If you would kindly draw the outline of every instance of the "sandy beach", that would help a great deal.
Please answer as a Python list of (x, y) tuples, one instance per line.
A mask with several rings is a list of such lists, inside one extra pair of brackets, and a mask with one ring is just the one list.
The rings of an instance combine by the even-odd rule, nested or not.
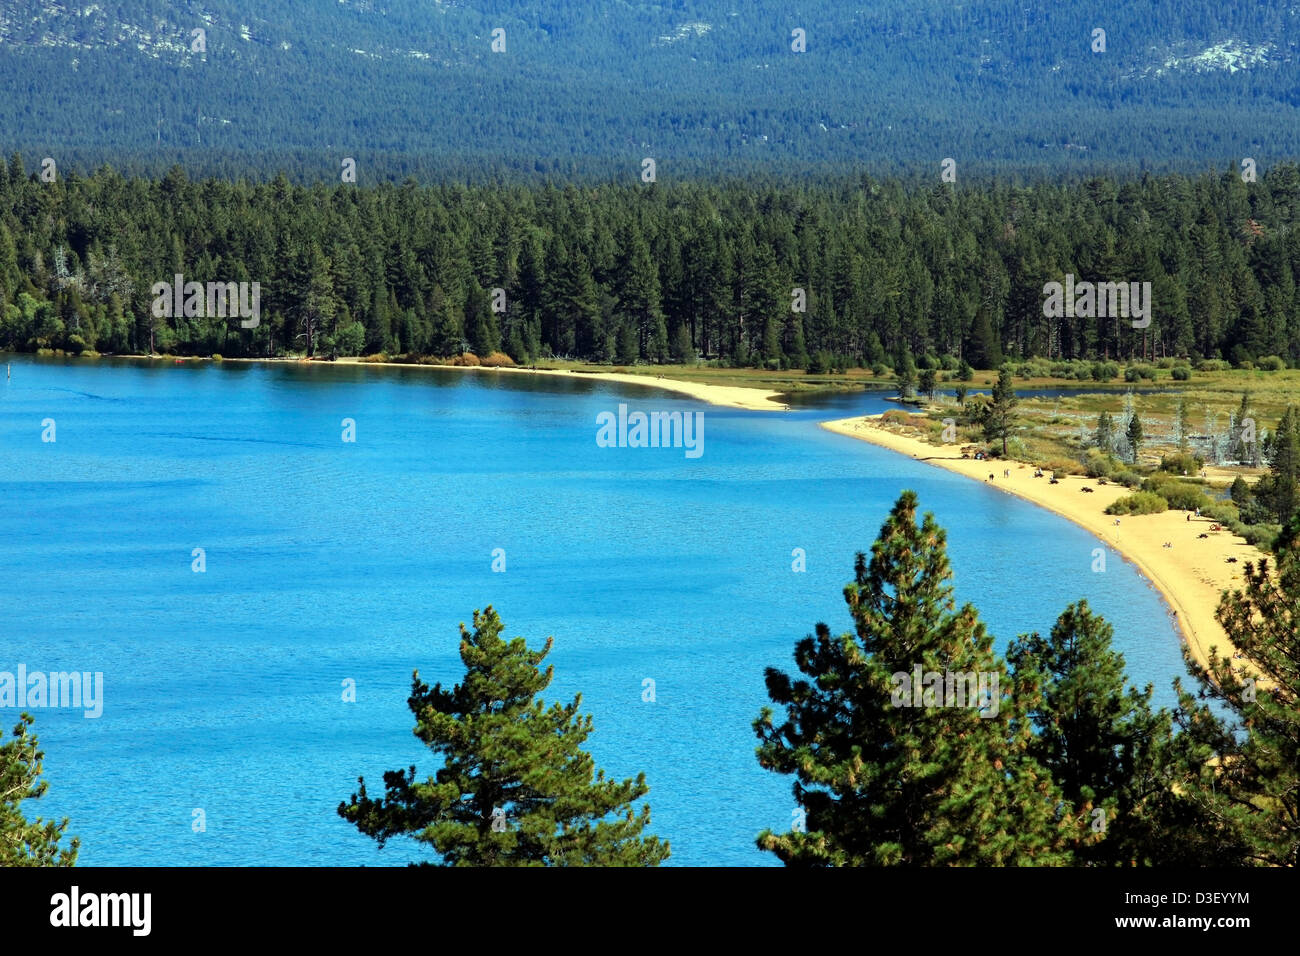
[[(1218, 657), (1236, 652), (1214, 614), (1222, 591), (1241, 588), (1245, 562), (1265, 557), (1262, 552), (1225, 530), (1210, 531), (1215, 522), (1176, 510), (1152, 515), (1116, 517), (1103, 513), (1108, 504), (1131, 491), (1117, 484), (1098, 485), (1095, 479), (1063, 476), (1058, 485), (1050, 485), (1048, 477), (1034, 478), (1034, 468), (1020, 463), (961, 458), (958, 445), (939, 447), (883, 427), (878, 416), (865, 416), (821, 423), (825, 429), (872, 443), (987, 484), (1030, 501), (1080, 525), (1132, 563), (1152, 582), (1176, 616), (1176, 623), (1190, 651), (1204, 667), (1213, 646)], [(1082, 493), (1084, 486), (1094, 489), (1092, 493)]]
[(730, 386), (684, 381), (638, 374), (609, 372), (578, 372), (561, 369), (538, 369), (522, 367), (447, 366), (437, 365), (422, 366), (405, 363), (364, 362), (356, 358), (339, 358), (336, 363), (417, 368), (451, 369), (488, 374), (502, 373), (506, 374), (558, 376), (573, 379), (604, 381), (663, 389), (692, 397), (711, 404), (748, 410), (769, 411), (788, 410), (788, 406), (782, 401), (780, 392), (742, 386)]

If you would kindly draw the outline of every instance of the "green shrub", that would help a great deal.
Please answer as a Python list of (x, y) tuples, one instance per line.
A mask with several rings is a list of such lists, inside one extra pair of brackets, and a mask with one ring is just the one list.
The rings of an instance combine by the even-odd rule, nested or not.
[(1083, 464), (1084, 470), (1088, 477), (1095, 478), (1108, 478), (1113, 475), (1117, 466), (1116, 458), (1103, 452), (1097, 447), (1087, 449)]
[(955, 356), (946, 354), (940, 357), (940, 365), (943, 371), (956, 371), (958, 367), (958, 361)]
[(1280, 526), (1267, 524), (1246, 525), (1239, 531), (1233, 531), (1242, 536), (1250, 544), (1263, 549), (1271, 550), (1280, 530)]
[(1286, 367), (1286, 362), (1280, 357), (1275, 355), (1263, 356), (1258, 361), (1257, 366), (1262, 370), (1271, 372), (1284, 370)]
[(1210, 507), (1214, 502), (1197, 486), (1160, 476), (1147, 479), (1141, 485), (1142, 491), (1156, 494), (1164, 499), (1169, 509), (1191, 511)]
[(1130, 488), (1135, 488), (1139, 487), (1142, 481), (1142, 477), (1133, 471), (1123, 470), (1117, 472), (1112, 476), (1115, 481)]
[(1191, 369), (1187, 366), (1176, 366), (1171, 370), (1172, 378), (1177, 381), (1186, 381), (1190, 379), (1191, 375)]
[(1190, 453), (1179, 453), (1162, 457), (1159, 467), (1160, 471), (1175, 475), (1183, 475), (1194, 476), (1198, 474), (1203, 464), (1202, 459)]
[(889, 371), (887, 367), (883, 362), (878, 361), (871, 364), (871, 370), (874, 377), (881, 377), (886, 375)]
[(1254, 362), (1248, 359), (1243, 359), (1237, 363), (1237, 368), (1243, 370), (1254, 370), (1255, 367)]
[(1164, 357), (1159, 359), (1156, 363), (1157, 368), (1164, 369), (1170, 369), (1174, 366), (1175, 360), (1171, 357)]
[(1116, 515), (1137, 515), (1163, 513), (1168, 509), (1168, 502), (1161, 496), (1151, 492), (1140, 491), (1118, 499), (1105, 509), (1105, 514)]
[(1208, 372), (1224, 371), (1231, 368), (1230, 363), (1226, 361), (1217, 359), (1207, 359), (1199, 362), (1196, 366), (1197, 371)]
[(1201, 514), (1215, 521), (1228, 525), (1240, 524), (1240, 513), (1238, 507), (1232, 502), (1212, 502), (1209, 506), (1201, 508)]

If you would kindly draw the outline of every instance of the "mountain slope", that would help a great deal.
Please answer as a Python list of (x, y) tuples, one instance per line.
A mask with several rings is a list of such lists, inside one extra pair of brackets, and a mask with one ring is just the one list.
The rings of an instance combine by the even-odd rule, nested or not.
[[(59, 3), (0, 1), (0, 113), (4, 148), (135, 168), (158, 168), (179, 159), (196, 169), (261, 171), (285, 165), (304, 178), (336, 178), (341, 157), (356, 156), (362, 176), (382, 178), (456, 170), (638, 175), (643, 157), (655, 157), (661, 174), (858, 168), (936, 176), (940, 159), (953, 156), (961, 174), (1110, 167), (1197, 168), (1251, 156), (1262, 166), (1299, 154), (1300, 9), (1274, 4), (1159, 1), (1137, 9), (1067, 0), (1037, 10), (1022, 1), (955, 5), (937, 0), (887, 0), (859, 10), (826, 0), (791, 5), (777, 0), (588, 3), (551, 0), (516, 7), (463, 0), (280, 0), (275, 5), (236, 0)], [(492, 52), (493, 30), (504, 29), (505, 52)], [(805, 30), (806, 51), (791, 50), (795, 29)], [(1105, 30), (1105, 52), (1093, 52), (1095, 29)]]

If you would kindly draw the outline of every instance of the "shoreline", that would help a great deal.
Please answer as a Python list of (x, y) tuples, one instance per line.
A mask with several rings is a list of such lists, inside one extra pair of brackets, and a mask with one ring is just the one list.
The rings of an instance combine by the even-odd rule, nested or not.
[[(1241, 589), (1245, 561), (1258, 561), (1264, 553), (1227, 531), (1209, 531), (1214, 522), (1208, 518), (1186, 518), (1186, 512), (1170, 511), (1154, 515), (1122, 516), (1119, 524), (1103, 510), (1113, 501), (1132, 492), (1118, 484), (1097, 485), (1096, 480), (1077, 476), (1062, 476), (1058, 485), (1050, 485), (1047, 476), (1035, 480), (1031, 467), (1020, 462), (962, 459), (958, 446), (934, 446), (915, 437), (888, 430), (876, 414), (822, 422), (820, 428), (866, 442), (989, 485), (1016, 496), (1077, 524), (1138, 569), (1175, 614), (1174, 625), (1183, 644), (1203, 668), (1208, 665), (1211, 646), (1217, 648), (1217, 655), (1231, 658), (1237, 652), (1214, 614), (1223, 590)], [(1093, 488), (1093, 494), (1080, 494), (1083, 487)], [(1173, 549), (1163, 548), (1163, 542), (1171, 542)], [(1009, 467), (1010, 477), (1002, 475)]]
[(539, 369), (521, 366), (461, 366), (390, 362), (366, 362), (357, 357), (342, 357), (332, 362), (318, 362), (287, 358), (222, 358), (222, 362), (283, 363), (321, 365), (343, 365), (438, 369), (485, 373), (501, 373), (565, 377), (571, 380), (591, 380), (658, 388), (716, 405), (752, 411), (788, 411), (790, 406), (782, 400), (785, 393), (765, 389), (684, 381), (679, 379), (657, 378), (630, 373), (577, 371), (562, 369)]
[(426, 369), (553, 376), (565, 377), (571, 380), (593, 380), (663, 389), (714, 405), (752, 411), (790, 411), (790, 406), (784, 399), (787, 392), (748, 386), (724, 385), (628, 373), (558, 369), (543, 369), (521, 366), (464, 366), (393, 362), (362, 361), (361, 357), (341, 357), (331, 362), (289, 357), (223, 357), (217, 360), (204, 356), (173, 356), (124, 354), (93, 357), (147, 361), (171, 361), (177, 364), (222, 362), (227, 363), (284, 364), (319, 366), (344, 365)]

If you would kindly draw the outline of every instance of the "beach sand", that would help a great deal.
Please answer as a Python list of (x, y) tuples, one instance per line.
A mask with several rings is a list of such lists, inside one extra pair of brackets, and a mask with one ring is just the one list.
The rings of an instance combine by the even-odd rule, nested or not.
[(772, 411), (788, 410), (788, 406), (782, 401), (780, 392), (744, 386), (729, 386), (652, 377), (648, 375), (608, 372), (577, 372), (561, 369), (535, 369), (524, 367), (503, 367), (423, 365), (400, 363), (362, 362), (356, 358), (339, 358), (336, 364), (350, 364), (392, 366), (407, 368), (451, 369), (488, 374), (501, 373), (505, 374), (558, 376), (576, 380), (596, 380), (664, 389), (717, 405), (749, 410)]
[[(936, 446), (882, 427), (879, 416), (865, 416), (821, 423), (829, 431), (860, 439), (977, 480), (1030, 501), (1080, 525), (1132, 563), (1150, 580), (1176, 615), (1176, 623), (1193, 657), (1205, 667), (1214, 646), (1216, 656), (1231, 656), (1236, 652), (1215, 615), (1222, 591), (1241, 589), (1245, 563), (1266, 555), (1226, 530), (1210, 531), (1214, 521), (1178, 511), (1139, 516), (1122, 516), (1117, 527), (1114, 517), (1103, 512), (1111, 502), (1131, 492), (1119, 484), (1098, 485), (1094, 478), (1062, 477), (1058, 485), (1050, 485), (1048, 477), (1033, 478), (1034, 468), (1020, 463), (960, 458), (960, 445)], [(1080, 490), (1085, 486), (1095, 489), (1091, 495)]]

